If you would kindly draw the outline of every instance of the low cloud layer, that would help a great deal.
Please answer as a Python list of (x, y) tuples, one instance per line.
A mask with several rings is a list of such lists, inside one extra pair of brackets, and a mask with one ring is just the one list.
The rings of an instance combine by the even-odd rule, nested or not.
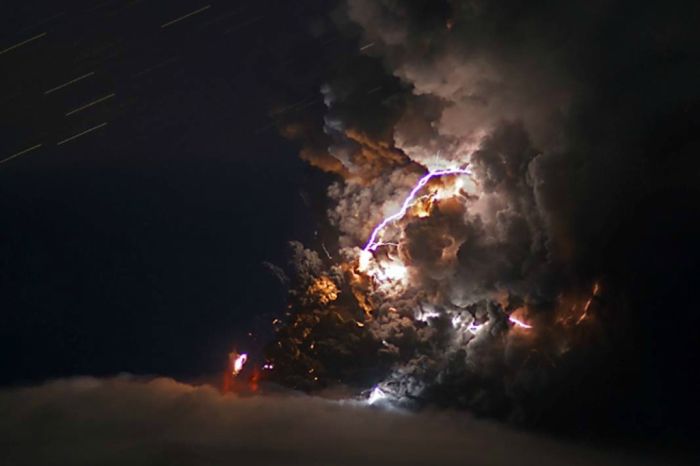
[(142, 381), (127, 376), (110, 379), (80, 378), (54, 381), (37, 387), (3, 390), (0, 394), (0, 465), (208, 465), (212, 464), (301, 465), (449, 465), (453, 464), (588, 465), (654, 464), (629, 457), (565, 444), (527, 434), (514, 432), (496, 424), (471, 419), (463, 414), (433, 413), (410, 414), (384, 411), (356, 404), (302, 396), (262, 396), (242, 398), (233, 395), (223, 396), (209, 386), (195, 387), (164, 378)]

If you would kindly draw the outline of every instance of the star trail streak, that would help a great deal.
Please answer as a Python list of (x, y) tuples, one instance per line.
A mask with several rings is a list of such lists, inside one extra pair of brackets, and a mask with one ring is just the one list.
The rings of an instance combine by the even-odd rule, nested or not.
[(66, 87), (81, 80), (94, 75), (96, 73), (94, 72), (90, 72), (69, 81), (44, 92), (44, 95), (47, 95), (61, 89)]
[(0, 160), (0, 164), (2, 164), (21, 156), (29, 152), (39, 148), (43, 145), (40, 143), (28, 148), (23, 150), (4, 159)]
[(4, 50), (0, 51), (0, 55), (5, 54), (5, 53), (15, 49), (33, 41), (41, 38), (47, 35), (47, 34), (48, 33), (44, 32), (26, 40), (16, 44), (4, 49)]
[(61, 145), (67, 142), (71, 141), (91, 132), (92, 132), (105, 126), (109, 123), (105, 122), (103, 123), (95, 126), (68, 138), (58, 142), (57, 145)]
[(164, 28), (168, 27), (185, 19), (205, 11), (211, 7), (211, 4), (206, 6), (185, 15), (168, 22), (164, 23), (159, 27)]
[(69, 116), (97, 104), (110, 99), (116, 95), (114, 92), (103, 97), (97, 99), (84, 105), (66, 113), (65, 116)]

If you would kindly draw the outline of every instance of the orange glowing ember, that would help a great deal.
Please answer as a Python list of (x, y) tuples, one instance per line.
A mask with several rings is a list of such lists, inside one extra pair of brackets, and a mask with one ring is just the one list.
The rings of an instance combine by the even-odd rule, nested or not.
[(559, 310), (556, 322), (566, 327), (574, 326), (578, 326), (583, 323), (591, 320), (595, 317), (596, 309), (596, 303), (599, 303), (601, 298), (601, 286), (599, 282), (595, 282), (592, 287), (591, 294), (586, 298), (573, 295), (562, 295), (559, 299)]
[(325, 305), (335, 301), (338, 297), (339, 291), (336, 285), (329, 277), (322, 275), (313, 282), (309, 287), (307, 291), (308, 294), (316, 297), (321, 304)]

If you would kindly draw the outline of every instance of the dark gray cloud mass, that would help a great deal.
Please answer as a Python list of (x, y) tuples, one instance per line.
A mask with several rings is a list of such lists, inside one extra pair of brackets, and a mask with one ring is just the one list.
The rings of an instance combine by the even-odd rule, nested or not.
[(296, 395), (239, 398), (233, 395), (223, 396), (210, 387), (187, 385), (163, 378), (144, 380), (124, 376), (110, 379), (80, 378), (58, 380), (34, 387), (0, 391), (0, 463), (7, 466), (38, 465), (217, 465), (232, 464), (271, 465), (498, 465), (600, 465), (655, 464), (638, 458), (571, 445), (512, 431), (497, 425), (449, 413), (410, 414), (384, 411), (346, 402)]
[[(507, 195), (506, 205), (495, 209), (503, 215), (539, 216), (543, 225), (527, 222), (541, 240), (547, 240), (549, 262), (566, 262), (569, 270), (591, 274), (604, 267), (602, 251), (626, 211), (652, 193), (671, 188), (694, 188), (692, 173), (698, 174), (698, 164), (688, 120), (700, 96), (690, 76), (697, 75), (697, 63), (689, 52), (699, 44), (692, 19), (699, 11), (689, 2), (672, 2), (667, 9), (640, 2), (557, 2), (419, 1), (415, 2), (348, 0), (344, 10), (350, 23), (359, 28), (360, 42), (374, 45), (362, 53), (383, 61), (387, 73), (404, 83), (402, 116), (381, 122), (390, 126), (374, 132), (391, 132), (395, 146), (414, 161), (429, 166), (434, 158), (472, 161), (486, 192), (496, 197)], [(369, 110), (346, 116), (346, 125), (378, 121)], [(503, 129), (516, 124), (522, 131)]]
[[(630, 418), (653, 419), (660, 431), (674, 415), (692, 421), (693, 410), (668, 399), (686, 399), (688, 388), (662, 393), (649, 381), (680, 379), (690, 339), (674, 330), (660, 333), (657, 323), (670, 314), (680, 321), (691, 320), (679, 307), (647, 298), (661, 276), (685, 284), (693, 268), (661, 251), (679, 238), (687, 257), (698, 256), (687, 217), (699, 218), (697, 205), (679, 216), (678, 212), (698, 201), (698, 111), (697, 61), (690, 52), (698, 45), (696, 27), (697, 5), (674, 3), (666, 8), (635, 2), (540, 2), (345, 0), (337, 13), (338, 26), (358, 43), (358, 56), (322, 89), (327, 112), (322, 126), (328, 142), (324, 155), (335, 160), (333, 172), (343, 175), (327, 190), (332, 203), (328, 218), (339, 233), (340, 256), (355, 260), (375, 225), (398, 210), (410, 189), (427, 170), (471, 166), (473, 189), (427, 203), (422, 215), (410, 213), (392, 224), (364, 279), (328, 261), (321, 272), (333, 278), (341, 297), (311, 318), (295, 316), (271, 358), (305, 359), (315, 388), (341, 381), (366, 386), (381, 382), (400, 397), (459, 407), (520, 422), (585, 430), (588, 424), (609, 427), (611, 420), (629, 430)], [(353, 370), (365, 364), (385, 374), (352, 381), (347, 371), (324, 368), (335, 358), (318, 355), (318, 347), (331, 348), (336, 356), (374, 352), (375, 357), (345, 357)], [(369, 346), (348, 343), (347, 328), (332, 323), (356, 318)], [(658, 294), (677, 303), (685, 302), (686, 284)], [(402, 278), (385, 278), (389, 266), (405, 271)], [(663, 230), (658, 240), (636, 240), (642, 234)], [(533, 329), (508, 323), (520, 315)], [(292, 302), (292, 313), (305, 314), (308, 310)], [(654, 358), (658, 373), (641, 367)], [(670, 219), (660, 228), (654, 218)]]

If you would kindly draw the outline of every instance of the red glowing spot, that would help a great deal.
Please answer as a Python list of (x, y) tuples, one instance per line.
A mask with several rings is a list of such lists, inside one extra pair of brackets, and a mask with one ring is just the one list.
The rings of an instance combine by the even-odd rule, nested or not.
[(256, 366), (253, 370), (253, 371), (249, 380), (249, 387), (250, 391), (254, 393), (258, 391), (259, 387), (260, 373), (257, 367)]

